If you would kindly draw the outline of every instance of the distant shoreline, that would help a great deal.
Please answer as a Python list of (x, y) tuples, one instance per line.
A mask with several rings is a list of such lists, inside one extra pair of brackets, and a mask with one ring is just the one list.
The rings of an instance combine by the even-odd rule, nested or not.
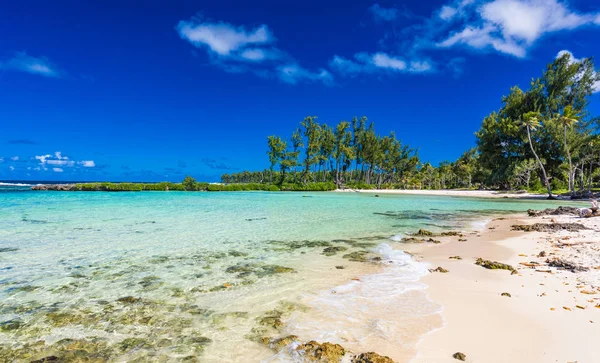
[[(338, 189), (334, 192), (346, 193), (351, 192), (381, 194), (419, 195), (451, 196), (458, 197), (468, 197), (491, 198), (529, 199), (546, 199), (548, 194), (537, 194), (525, 192), (519, 193), (504, 191), (482, 190), (411, 190), (389, 189)], [(569, 198), (555, 195), (556, 199), (569, 200)]]

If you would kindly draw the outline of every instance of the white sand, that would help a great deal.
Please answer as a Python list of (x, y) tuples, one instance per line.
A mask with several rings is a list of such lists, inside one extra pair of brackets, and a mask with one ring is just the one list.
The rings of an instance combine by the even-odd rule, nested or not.
[[(519, 263), (535, 261), (545, 265), (546, 258), (536, 257), (542, 249), (551, 257), (564, 256), (570, 260), (591, 267), (600, 265), (600, 253), (587, 245), (600, 246), (600, 217), (583, 220), (574, 217), (554, 216), (540, 218), (523, 217), (521, 222), (513, 219), (495, 220), (488, 225), (488, 231), (466, 235), (467, 242), (459, 242), (457, 237), (446, 238), (441, 245), (423, 245), (411, 246), (410, 250), (436, 267), (441, 266), (448, 269), (448, 273), (431, 273), (422, 280), (429, 285), (429, 298), (444, 306), (445, 327), (425, 335), (417, 347), (419, 352), (413, 363), (458, 362), (451, 356), (457, 352), (465, 352), (468, 362), (566, 362), (591, 363), (600, 361), (600, 345), (596, 342), (600, 336), (600, 301), (600, 280), (598, 270), (592, 268), (589, 272), (575, 273), (545, 266), (534, 268), (524, 266)], [(510, 232), (511, 224), (527, 224), (535, 222), (551, 223), (553, 219), (562, 222), (579, 222), (596, 230), (577, 232), (561, 232), (552, 234), (533, 232)], [(477, 257), (508, 263), (519, 269), (519, 275), (512, 275), (506, 270), (488, 270), (473, 263)], [(557, 243), (566, 243), (573, 245), (557, 247)], [(457, 255), (463, 260), (448, 259)], [(500, 296), (507, 291), (512, 297)], [(540, 272), (535, 270), (549, 271), (553, 273)]]
[(363, 189), (359, 190), (349, 189), (339, 189), (334, 192), (356, 192), (363, 193), (386, 194), (397, 194), (420, 195), (439, 195), (444, 196), (467, 197), (494, 198), (507, 198), (530, 199), (544, 199), (548, 196), (544, 194), (520, 193), (513, 193), (485, 190), (408, 190), (386, 189)]

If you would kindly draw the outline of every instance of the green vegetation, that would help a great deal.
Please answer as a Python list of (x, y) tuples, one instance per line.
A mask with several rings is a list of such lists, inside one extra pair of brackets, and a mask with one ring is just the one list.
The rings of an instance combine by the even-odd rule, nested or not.
[[(280, 190), (299, 190), (299, 185), (305, 185), (311, 190), (315, 190), (311, 183), (330, 183), (336, 186), (358, 189), (386, 188), (417, 189), (484, 188), (546, 192), (551, 198), (555, 192), (567, 192), (573, 196), (586, 196), (591, 194), (600, 181), (600, 117), (594, 117), (588, 110), (590, 98), (600, 77), (591, 58), (577, 60), (565, 53), (550, 63), (540, 77), (532, 80), (529, 89), (524, 91), (515, 85), (506, 96), (502, 97), (502, 107), (484, 118), (480, 129), (476, 134), (477, 146), (464, 152), (457, 160), (441, 162), (437, 167), (420, 160), (415, 149), (401, 143), (393, 132), (384, 137), (376, 132), (374, 124), (364, 117), (339, 122), (335, 127), (317, 123), (317, 116), (306, 117), (291, 135), (290, 143), (278, 136), (268, 136), (267, 142), (270, 165), (268, 170), (221, 175), (223, 183), (255, 183), (280, 186)], [(292, 185), (297, 189), (289, 189), (288, 185)]]

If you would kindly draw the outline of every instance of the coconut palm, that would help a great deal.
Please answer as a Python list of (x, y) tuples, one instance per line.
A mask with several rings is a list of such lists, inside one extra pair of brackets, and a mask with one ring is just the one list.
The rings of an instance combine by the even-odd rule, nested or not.
[(541, 126), (540, 119), (541, 116), (539, 112), (528, 112), (523, 114), (520, 121), (521, 127), (524, 127), (526, 130), (530, 148), (542, 171), (543, 176), (545, 185), (550, 199), (554, 199), (551, 188), (544, 165), (534, 149), (532, 140), (531, 135), (531, 131), (534, 131)]
[(573, 195), (574, 191), (574, 173), (571, 155), (568, 145), (567, 138), (567, 133), (568, 129), (572, 128), (578, 121), (580, 117), (577, 112), (573, 109), (571, 105), (567, 105), (563, 110), (563, 114), (558, 116), (558, 120), (563, 127), (564, 137), (564, 146), (566, 154), (568, 159), (569, 165), (568, 186), (570, 194)]

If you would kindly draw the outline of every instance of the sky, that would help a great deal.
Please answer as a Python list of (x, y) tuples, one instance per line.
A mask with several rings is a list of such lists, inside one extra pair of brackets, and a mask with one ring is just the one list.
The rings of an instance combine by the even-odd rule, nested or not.
[[(267, 168), (266, 137), (273, 134), (288, 137), (305, 116), (318, 116), (318, 121), (330, 124), (365, 115), (382, 135), (394, 131), (402, 142), (418, 149), (419, 157), (434, 164), (459, 157), (463, 151), (476, 145), (474, 135), (486, 115), (500, 107), (502, 98), (514, 84), (526, 88), (560, 52), (569, 51), (575, 59), (600, 56), (600, 3), (596, 0), (561, 1), (557, 0), (345, 1), (232, 1), (140, 1), (6, 1), (0, 14), (0, 180), (109, 181), (179, 181), (187, 174), (201, 180), (218, 181), (220, 174)], [(591, 113), (600, 116), (600, 83), (592, 98)]]

